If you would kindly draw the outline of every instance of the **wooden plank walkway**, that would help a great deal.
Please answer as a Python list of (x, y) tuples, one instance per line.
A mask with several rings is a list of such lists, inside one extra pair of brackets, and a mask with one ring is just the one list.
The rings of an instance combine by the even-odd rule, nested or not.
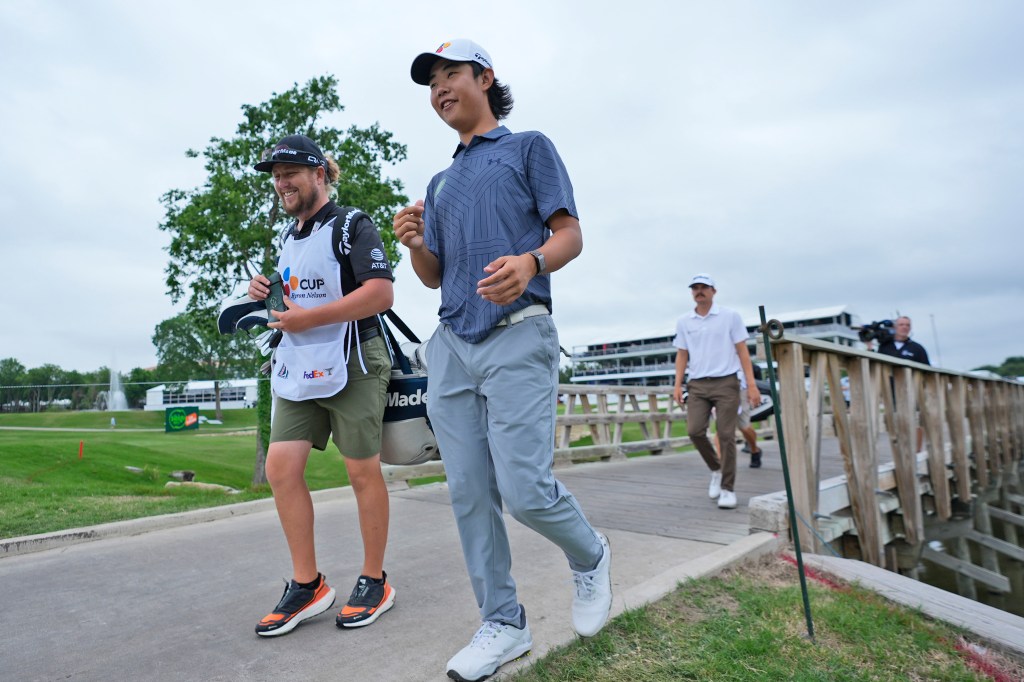
[[(777, 440), (758, 441), (764, 453), (760, 469), (749, 469), (749, 454), (739, 452), (736, 485), (738, 504), (736, 510), (720, 510), (707, 494), (710, 473), (696, 450), (632, 458), (623, 461), (599, 462), (556, 469), (556, 476), (579, 500), (589, 520), (598, 527), (725, 545), (749, 534), (748, 502), (750, 498), (785, 489)], [(843, 470), (837, 444), (823, 446), (821, 465), (824, 478), (842, 474)], [(417, 491), (417, 497), (448, 505), (447, 488), (439, 487), (434, 492)], [(403, 491), (394, 491), (392, 495), (402, 495)]]

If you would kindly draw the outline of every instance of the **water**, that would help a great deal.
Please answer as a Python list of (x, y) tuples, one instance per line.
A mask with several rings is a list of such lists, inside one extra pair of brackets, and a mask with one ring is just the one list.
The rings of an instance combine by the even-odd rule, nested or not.
[[(975, 582), (976, 601), (1024, 618), (1024, 564), (997, 552), (999, 572), (1009, 579), (1011, 592), (1005, 594), (991, 591), (985, 584)], [(923, 559), (921, 563), (924, 568), (919, 575), (920, 581), (958, 595), (955, 572)], [(967, 542), (971, 553), (972, 563), (982, 566), (979, 546), (973, 542)], [(993, 533), (995, 538), (1006, 539), (1002, 532), (1001, 523), (997, 520), (993, 520)]]
[(108, 394), (107, 409), (110, 411), (124, 411), (129, 409), (126, 397), (121, 385), (120, 375), (115, 369), (111, 368), (110, 373), (110, 389)]

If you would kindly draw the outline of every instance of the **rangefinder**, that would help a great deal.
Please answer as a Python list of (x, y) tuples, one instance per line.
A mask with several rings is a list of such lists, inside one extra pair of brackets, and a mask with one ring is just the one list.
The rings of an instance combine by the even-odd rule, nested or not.
[(286, 310), (282, 277), (277, 271), (268, 276), (270, 293), (265, 300), (266, 307), (269, 315), (274, 321), (278, 319), (274, 312), (282, 312)]

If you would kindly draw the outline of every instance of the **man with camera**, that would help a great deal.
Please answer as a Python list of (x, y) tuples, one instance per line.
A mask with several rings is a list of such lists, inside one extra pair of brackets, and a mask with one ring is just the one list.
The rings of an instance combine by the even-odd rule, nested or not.
[(878, 349), (879, 353), (898, 358), (930, 365), (928, 354), (922, 345), (910, 339), (911, 321), (909, 317), (901, 316), (894, 321), (894, 333), (885, 340), (881, 340)]
[[(923, 346), (909, 339), (911, 328), (911, 321), (909, 317), (901, 316), (896, 319), (894, 323), (887, 320), (876, 322), (861, 331), (861, 338), (867, 343), (870, 350), (874, 339), (879, 341), (878, 353), (905, 360), (909, 360), (927, 365), (931, 365), (927, 353)], [(916, 431), (916, 451), (920, 451), (923, 443), (923, 430), (919, 425)], [(890, 377), (890, 385), (895, 398), (895, 390), (892, 386), (892, 381)]]

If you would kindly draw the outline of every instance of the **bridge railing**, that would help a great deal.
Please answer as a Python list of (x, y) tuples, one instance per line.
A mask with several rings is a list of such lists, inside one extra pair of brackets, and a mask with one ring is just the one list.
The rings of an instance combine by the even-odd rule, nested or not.
[[(673, 436), (673, 425), (685, 421), (686, 414), (672, 399), (672, 387), (613, 386), (562, 384), (559, 388), (559, 413), (556, 419), (554, 466), (562, 466), (585, 461), (623, 459), (627, 453), (647, 451), (657, 454), (668, 448), (678, 448), (690, 444), (687, 436)], [(384, 475), (389, 482), (444, 475), (443, 465), (439, 460), (413, 466), (384, 466)], [(641, 440), (624, 437), (628, 424), (638, 424)], [(575, 446), (571, 444), (586, 436), (590, 436), (591, 444)]]
[[(675, 427), (686, 422), (686, 413), (672, 398), (673, 388), (669, 386), (652, 387), (563, 384), (559, 386), (559, 413), (556, 420), (554, 459), (555, 467), (596, 460), (623, 460), (628, 454), (647, 451), (653, 454), (690, 445), (689, 437), (681, 434), (685, 429)], [(444, 475), (441, 461), (432, 461), (419, 466), (384, 466), (385, 477), (389, 482)], [(773, 430), (770, 421), (758, 422), (760, 437), (771, 437)], [(590, 444), (579, 444), (580, 439), (590, 436)], [(639, 429), (630, 429), (628, 425), (636, 425)]]
[[(1024, 384), (942, 369), (799, 336), (786, 336), (772, 345), (778, 368), (779, 399), (795, 508), (800, 520), (790, 526), (799, 529), (801, 546), (821, 551), (820, 522), (819, 505), (819, 466), (823, 431), (832, 426), (842, 455), (850, 507), (862, 559), (876, 565), (895, 565), (895, 558), (886, 556), (886, 541), (894, 537), (884, 525), (882, 509), (893, 508), (879, 498), (887, 493), (880, 487), (879, 436), (885, 429), (893, 464), (881, 468), (883, 476), (893, 476), (902, 516), (898, 536), (910, 546), (918, 548), (923, 544), (926, 512), (946, 521), (953, 513), (954, 500), (970, 502), (973, 491), (986, 488), (994, 481), (1017, 469), (1024, 449)], [(926, 474), (918, 475), (918, 432), (926, 455)], [(832, 413), (830, 426), (825, 419), (827, 411)]]

